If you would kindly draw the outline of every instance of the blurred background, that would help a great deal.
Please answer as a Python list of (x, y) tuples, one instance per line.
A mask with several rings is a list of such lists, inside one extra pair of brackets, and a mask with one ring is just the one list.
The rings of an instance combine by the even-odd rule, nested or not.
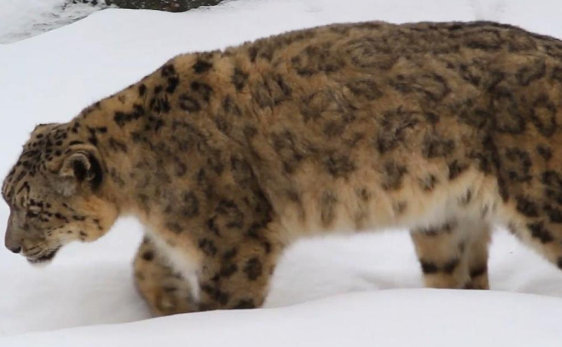
[(96, 11), (107, 8), (141, 9), (174, 12), (183, 12), (203, 6), (214, 6), (225, 0), (1, 0), (0, 5), (0, 44), (15, 42), (71, 23), (81, 19)]

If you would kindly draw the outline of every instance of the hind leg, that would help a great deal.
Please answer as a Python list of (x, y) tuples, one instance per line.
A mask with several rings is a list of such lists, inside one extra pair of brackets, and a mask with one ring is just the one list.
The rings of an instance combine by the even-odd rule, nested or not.
[(511, 205), (505, 206), (504, 210), (505, 212), (504, 217), (507, 221), (508, 230), (513, 234), (521, 241), (541, 254), (548, 260), (562, 270), (562, 210), (558, 208), (556, 202), (534, 200), (530, 197), (516, 197)]
[(161, 316), (198, 311), (197, 306), (193, 297), (190, 284), (171, 269), (151, 241), (146, 236), (140, 246), (134, 261), (135, 280), (137, 289), (145, 300), (154, 315)]
[(488, 265), (489, 249), (489, 245), (491, 238), (491, 230), (490, 226), (484, 223), (480, 223), (467, 227), (471, 228), (470, 236), (467, 245), (468, 265), (470, 280), (464, 287), (466, 289), (489, 289)]
[(468, 260), (466, 254), (466, 238), (461, 232), (457, 221), (452, 221), (444, 225), (435, 228), (414, 230), (410, 233), (414, 242), (415, 248), (423, 273), (424, 282), (427, 287), (436, 288), (462, 288), (465, 283), (469, 281)]
[(425, 285), (432, 288), (469, 288), (488, 289), (487, 265), (489, 232), (489, 227), (482, 222), (476, 222), (468, 220), (455, 221), (455, 220), (436, 228), (413, 230), (411, 235), (415, 245), (415, 249), (422, 268)]

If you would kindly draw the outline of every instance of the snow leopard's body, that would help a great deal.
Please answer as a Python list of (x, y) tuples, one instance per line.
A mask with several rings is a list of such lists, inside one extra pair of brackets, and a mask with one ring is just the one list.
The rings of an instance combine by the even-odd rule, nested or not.
[(358, 232), (389, 227), (410, 228), (428, 287), (488, 288), (487, 249), (491, 224), (500, 223), (555, 264), (562, 266), (562, 58), (562, 42), (496, 23), (427, 23), (396, 25), (375, 22), (327, 26), (280, 35), (220, 51), (180, 55), (141, 81), (89, 107), (69, 123), (38, 126), (18, 162), (5, 181), (2, 193), (12, 210), (5, 243), (14, 251), (21, 251), (33, 262), (49, 260), (62, 245), (76, 239), (91, 241), (105, 233), (120, 214), (135, 214), (147, 227), (147, 235), (134, 263), (138, 287), (156, 314), (223, 308), (248, 308), (262, 305), (279, 256), (286, 246), (305, 236), (335, 232)]

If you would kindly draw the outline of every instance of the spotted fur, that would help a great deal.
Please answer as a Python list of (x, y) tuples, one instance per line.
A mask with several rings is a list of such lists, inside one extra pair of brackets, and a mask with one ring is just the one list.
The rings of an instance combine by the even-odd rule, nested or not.
[(157, 315), (223, 308), (250, 308), (262, 305), (279, 256), (285, 247), (301, 237), (344, 230), (353, 232), (390, 227), (410, 228), (427, 286), (453, 288), (488, 288), (487, 263), (490, 228), (494, 224), (504, 224), (516, 236), (558, 266), (562, 265), (562, 100), (562, 42), (514, 27), (490, 22), (394, 24), (371, 22), (333, 25), (287, 33), (219, 51), (180, 55), (137, 83), (90, 106), (68, 123), (37, 126), (19, 159), (4, 181), (2, 193), (11, 210), (5, 245), (34, 262), (50, 260), (61, 246), (74, 240), (91, 241), (106, 233), (119, 215), (133, 214), (147, 226), (147, 236), (134, 263), (137, 287)]

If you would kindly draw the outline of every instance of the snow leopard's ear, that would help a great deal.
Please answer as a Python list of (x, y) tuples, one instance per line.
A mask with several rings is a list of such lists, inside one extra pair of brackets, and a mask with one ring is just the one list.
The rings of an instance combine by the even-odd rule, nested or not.
[(71, 150), (60, 159), (59, 163), (53, 171), (58, 175), (57, 186), (58, 191), (65, 196), (72, 196), (79, 188), (87, 188), (95, 190), (101, 185), (103, 178), (103, 172), (98, 153), (95, 147), (87, 145), (83, 145), (78, 147), (71, 147)]
[(54, 129), (60, 124), (58, 123), (47, 123), (43, 124), (39, 124), (35, 126), (30, 135), (31, 139), (32, 138), (38, 139), (40, 137), (46, 136)]
[(48, 128), (52, 128), (54, 126), (58, 124), (56, 123), (47, 123), (43, 124), (40, 124), (36, 125), (33, 131), (32, 130), (32, 134), (37, 132)]

